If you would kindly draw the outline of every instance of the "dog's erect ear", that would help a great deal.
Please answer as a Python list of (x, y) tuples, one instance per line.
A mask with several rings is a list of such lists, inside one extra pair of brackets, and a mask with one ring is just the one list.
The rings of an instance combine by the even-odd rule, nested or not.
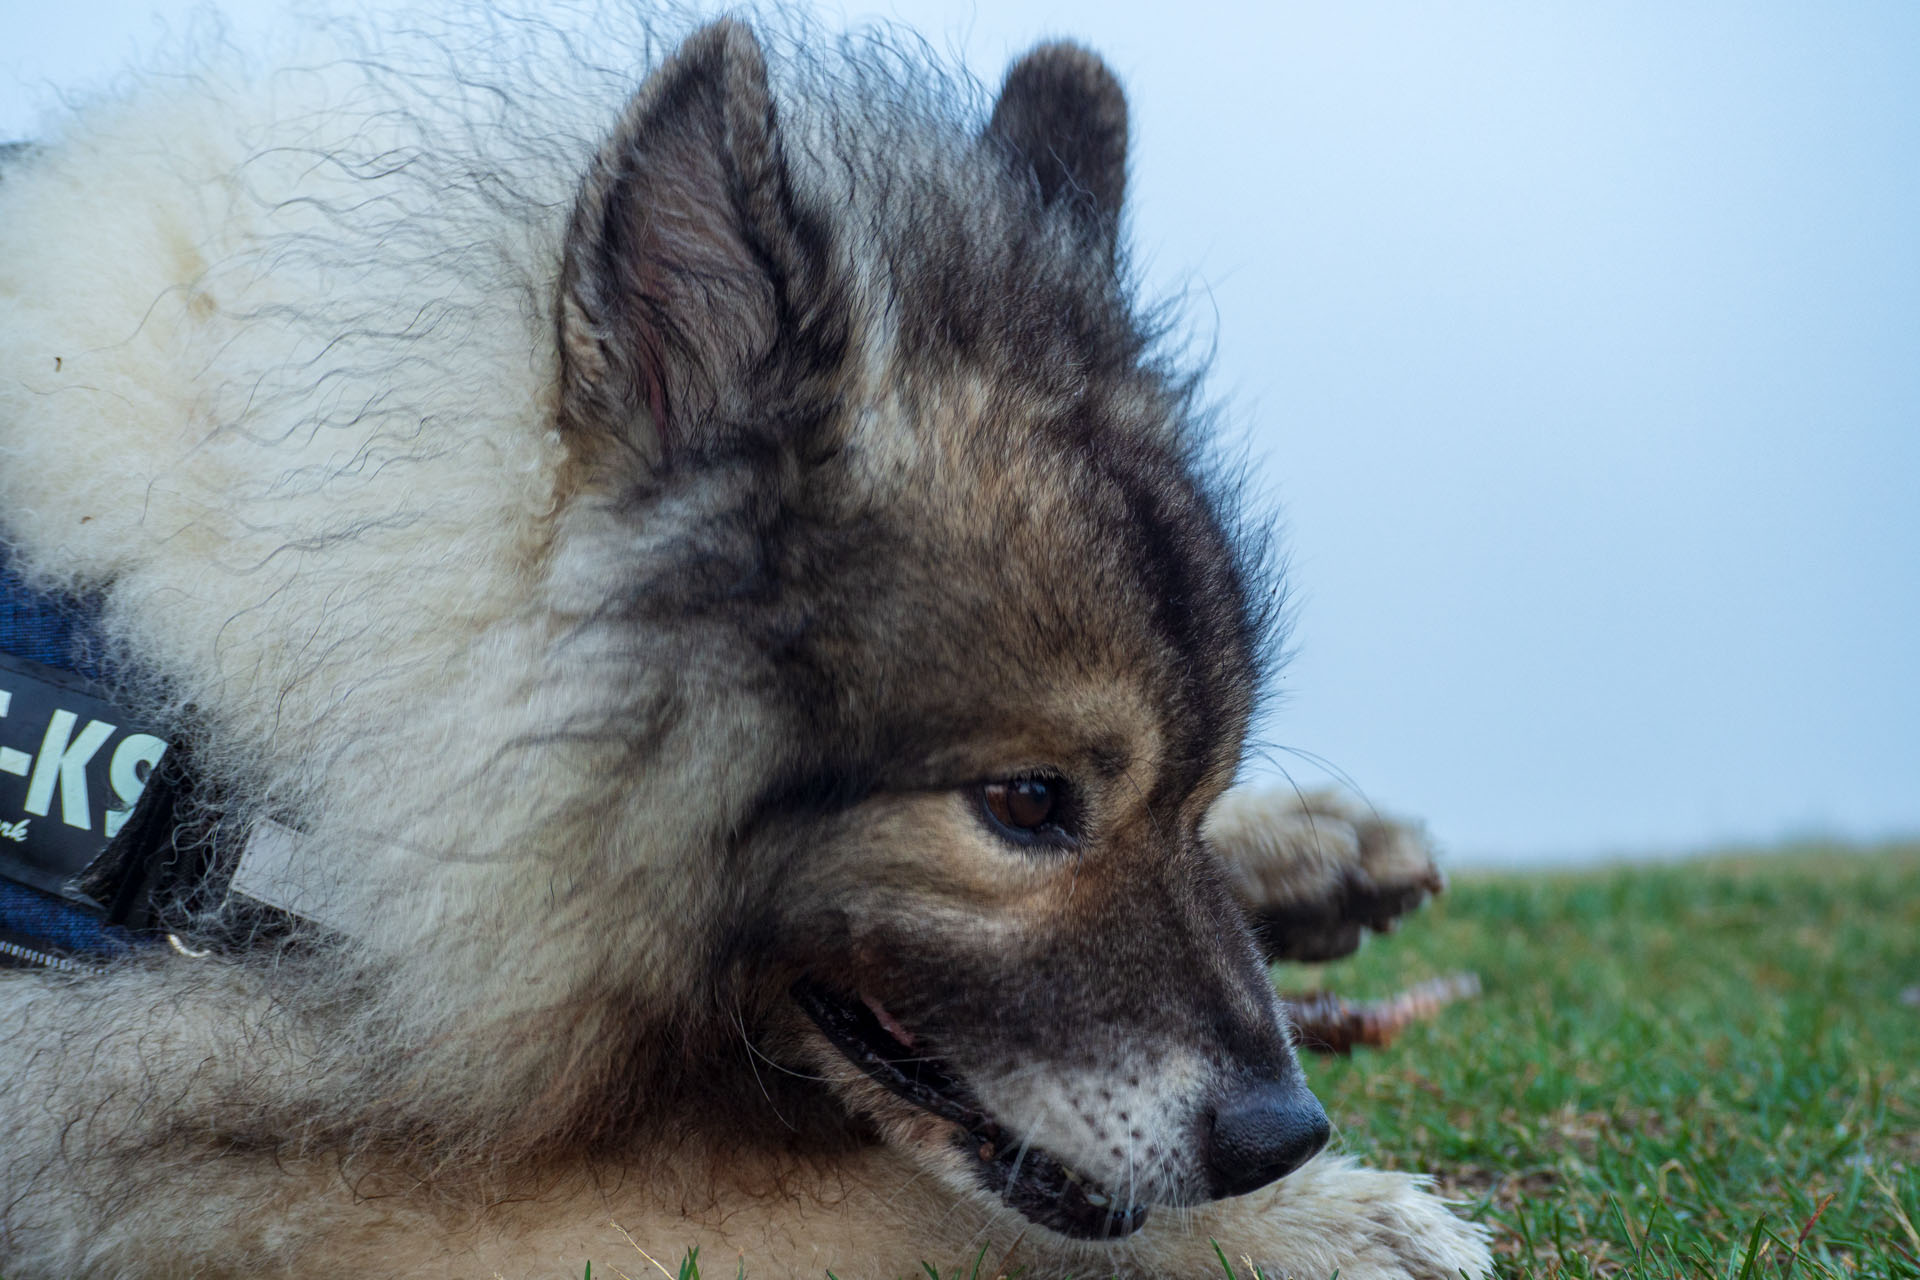
[(1037, 46), (1010, 67), (987, 129), (987, 135), (1004, 145), (1015, 162), (1033, 174), (1045, 202), (1070, 201), (1111, 254), (1117, 242), (1118, 221), (1125, 194), (1128, 135), (1127, 104), (1118, 80), (1098, 56), (1069, 42)]
[(559, 313), (563, 423), (586, 442), (611, 436), (649, 461), (702, 441), (716, 422), (727, 421), (746, 393), (743, 383), (771, 355), (794, 311), (789, 300), (814, 296), (821, 253), (796, 212), (764, 55), (752, 31), (737, 22), (720, 21), (699, 30), (643, 84), (596, 158), (583, 184), (565, 242)]

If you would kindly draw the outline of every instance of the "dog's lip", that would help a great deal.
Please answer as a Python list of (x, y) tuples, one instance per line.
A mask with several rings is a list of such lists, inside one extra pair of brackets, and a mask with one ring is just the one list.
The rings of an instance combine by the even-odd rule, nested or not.
[(874, 1081), (909, 1103), (960, 1127), (955, 1144), (972, 1158), (981, 1183), (1034, 1223), (1076, 1239), (1115, 1239), (1131, 1234), (1146, 1222), (1146, 1206), (1119, 1204), (1120, 1198), (1046, 1151), (1016, 1138), (975, 1100), (962, 1079), (946, 1063), (926, 1052), (923, 1037), (911, 1036), (912, 1045), (894, 1029), (905, 1030), (879, 1003), (864, 995), (847, 996), (817, 982), (804, 979), (793, 987), (793, 997), (832, 1045)]

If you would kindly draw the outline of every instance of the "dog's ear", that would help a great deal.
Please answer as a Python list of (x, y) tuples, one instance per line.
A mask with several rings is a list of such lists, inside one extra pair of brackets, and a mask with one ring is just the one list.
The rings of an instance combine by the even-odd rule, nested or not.
[(1128, 137), (1127, 102), (1117, 79), (1098, 56), (1072, 43), (1048, 43), (1038, 46), (1011, 65), (987, 127), (987, 136), (1005, 147), (1011, 160), (1034, 178), (1044, 203), (1067, 202), (1081, 217), (1110, 258), (1118, 242), (1118, 225), (1125, 192)]
[(734, 21), (718, 21), (698, 31), (642, 85), (584, 179), (565, 242), (559, 311), (562, 420), (581, 444), (616, 443), (650, 462), (706, 443), (748, 401), (747, 381), (767, 363), (797, 311), (792, 300), (816, 298), (824, 253), (796, 208), (763, 51), (750, 29)]

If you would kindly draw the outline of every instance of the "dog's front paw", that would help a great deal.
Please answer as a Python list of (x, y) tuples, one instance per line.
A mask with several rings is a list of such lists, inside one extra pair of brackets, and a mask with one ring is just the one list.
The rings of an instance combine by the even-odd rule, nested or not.
[(1223, 798), (1208, 816), (1207, 835), (1233, 871), (1236, 890), (1259, 941), (1270, 959), (1315, 962), (1345, 956), (1358, 948), (1366, 930), (1390, 931), (1400, 918), (1446, 886), (1423, 830), (1416, 824), (1391, 819), (1331, 791), (1304, 793), (1272, 791), (1257, 793), (1234, 792)]
[[(1247, 1199), (1267, 1201), (1259, 1207), (1260, 1228), (1249, 1235), (1274, 1234), (1281, 1238), (1261, 1247), (1234, 1249), (1221, 1237), (1222, 1251), (1235, 1266), (1236, 1275), (1257, 1275), (1276, 1280), (1324, 1280), (1337, 1274), (1341, 1280), (1477, 1280), (1492, 1275), (1493, 1263), (1487, 1229), (1460, 1217), (1415, 1175), (1362, 1168), (1346, 1156), (1322, 1156), (1272, 1189)], [(1238, 1223), (1221, 1223), (1230, 1232)]]

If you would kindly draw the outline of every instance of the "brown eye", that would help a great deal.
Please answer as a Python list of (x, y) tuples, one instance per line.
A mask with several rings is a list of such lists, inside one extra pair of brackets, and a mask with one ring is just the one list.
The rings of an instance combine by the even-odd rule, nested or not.
[(1019, 839), (1068, 837), (1067, 825), (1068, 809), (1065, 784), (1048, 778), (1023, 778), (986, 784), (981, 789), (982, 801), (992, 821), (1007, 834)]

